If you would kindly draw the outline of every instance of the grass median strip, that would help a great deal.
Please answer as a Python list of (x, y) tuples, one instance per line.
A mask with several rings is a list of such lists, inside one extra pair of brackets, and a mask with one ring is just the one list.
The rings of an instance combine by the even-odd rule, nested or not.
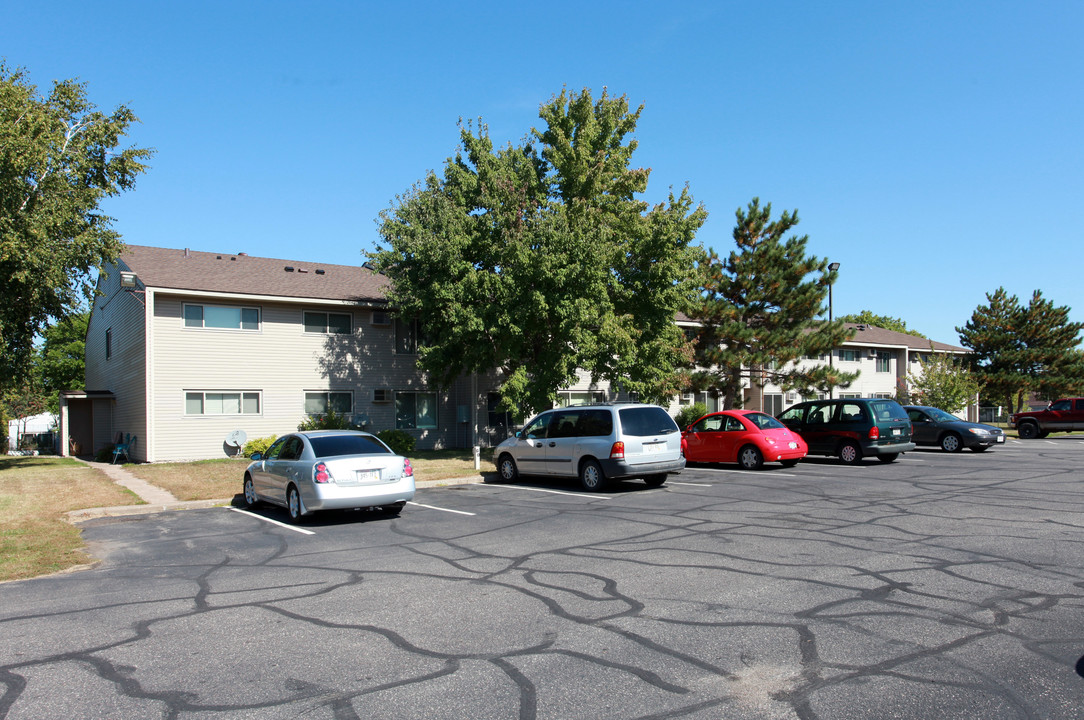
[(78, 529), (66, 521), (65, 512), (96, 507), (141, 504), (141, 500), (129, 490), (115, 484), (103, 473), (74, 460), (45, 456), (32, 457), (0, 457), (0, 581), (24, 578), (60, 571), (89, 561)]

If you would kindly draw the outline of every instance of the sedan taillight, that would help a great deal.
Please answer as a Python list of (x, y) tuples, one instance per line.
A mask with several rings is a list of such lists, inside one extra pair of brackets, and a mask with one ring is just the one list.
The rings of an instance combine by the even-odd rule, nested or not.
[(325, 463), (321, 462), (314, 465), (314, 481), (317, 483), (326, 483), (331, 481), (332, 477)]
[(403, 477), (409, 477), (413, 476), (413, 469), (410, 460), (404, 457), (404, 462)]

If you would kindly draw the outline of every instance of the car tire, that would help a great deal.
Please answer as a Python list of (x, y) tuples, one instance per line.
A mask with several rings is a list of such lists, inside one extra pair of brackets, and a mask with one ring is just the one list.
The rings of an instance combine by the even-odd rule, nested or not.
[(650, 475), (645, 477), (644, 480), (648, 487), (659, 487), (665, 483), (667, 476), (666, 474), (657, 474), (655, 475)]
[(1019, 425), (1018, 430), (1018, 437), (1021, 439), (1033, 439), (1039, 437), (1039, 430), (1037, 425), (1032, 422), (1026, 422)]
[(287, 510), (291, 521), (296, 524), (302, 522), (304, 516), (302, 502), (296, 486), (290, 485), (287, 491)]
[(838, 455), (841, 462), (846, 465), (853, 465), (859, 463), (862, 458), (861, 448), (854, 442), (848, 441), (840, 444)]
[(261, 503), (255, 493), (252, 479), (250, 475), (246, 474), (243, 483), (243, 493), (245, 506), (250, 509), (257, 507)]
[(583, 462), (580, 467), (579, 476), (580, 483), (583, 489), (589, 492), (597, 492), (602, 490), (606, 483), (606, 478), (598, 462), (592, 459), (588, 459)]
[(882, 454), (877, 456), (879, 461), (883, 463), (891, 463), (895, 461), (898, 457), (899, 453), (890, 453), (888, 454)]
[(499, 479), (503, 482), (513, 482), (517, 481), (519, 477), (518, 468), (513, 458), (508, 454), (502, 454), (498, 460), (498, 473)]
[(789, 459), (780, 461), (782, 466), (786, 468), (792, 468), (796, 466), (800, 461), (796, 459)]
[(958, 452), (962, 447), (961, 437), (954, 433), (946, 433), (941, 439), (940, 446), (943, 451), (951, 453)]
[(738, 457), (739, 463), (742, 468), (748, 470), (760, 470), (763, 466), (763, 455), (757, 448), (751, 445), (746, 445), (739, 450)]

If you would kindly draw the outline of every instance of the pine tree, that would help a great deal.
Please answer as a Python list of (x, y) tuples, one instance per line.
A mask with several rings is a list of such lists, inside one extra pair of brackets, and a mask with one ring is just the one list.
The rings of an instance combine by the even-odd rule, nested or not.
[(1068, 306), (1057, 307), (1036, 289), (1027, 307), (1021, 306), (1017, 297), (1008, 295), (1004, 288), (998, 288), (993, 294), (987, 293), (988, 304), (977, 308), (964, 328), (956, 328), (960, 335), (962, 344), (972, 350), (972, 367), (985, 386), (987, 395), (1010, 408), (1022, 409), (1028, 392), (1036, 392), (1047, 400), (1084, 390), (1084, 356), (1079, 348), (1081, 331), (1084, 323), (1070, 321)]
[(799, 221), (797, 213), (784, 212), (777, 221), (771, 221), (771, 203), (762, 208), (755, 197), (745, 210), (738, 208), (733, 236), (737, 246), (724, 261), (712, 250), (702, 268), (701, 298), (688, 315), (701, 324), (697, 332), (696, 365), (702, 369), (691, 373), (691, 387), (719, 392), (728, 408), (743, 406), (742, 381), (746, 378), (761, 384), (770, 382), (805, 393), (815, 390), (826, 391), (833, 387), (845, 387), (858, 376), (821, 363), (800, 371), (793, 363), (807, 356), (816, 357), (831, 351), (853, 335), (839, 319), (831, 322), (821, 320), (830, 285), (836, 279), (836, 272), (828, 269), (828, 260), (806, 255), (808, 236), (785, 236)]

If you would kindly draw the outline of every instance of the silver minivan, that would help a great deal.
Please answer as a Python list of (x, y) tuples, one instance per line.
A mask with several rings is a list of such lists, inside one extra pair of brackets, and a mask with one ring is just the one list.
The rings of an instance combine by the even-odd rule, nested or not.
[(497, 446), (494, 453), (500, 479), (507, 482), (515, 481), (521, 475), (577, 477), (585, 491), (600, 491), (610, 479), (641, 478), (650, 486), (655, 487), (664, 483), (668, 474), (680, 472), (686, 466), (681, 450), (681, 433), (676, 423), (663, 408), (655, 405), (624, 403), (604, 403), (552, 409), (541, 413), (526, 424), (523, 429)]

